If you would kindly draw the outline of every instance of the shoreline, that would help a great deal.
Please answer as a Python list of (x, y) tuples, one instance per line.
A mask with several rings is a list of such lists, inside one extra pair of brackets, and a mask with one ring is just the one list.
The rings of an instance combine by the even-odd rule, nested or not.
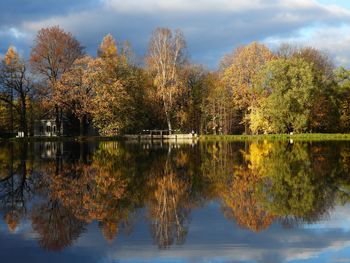
[(257, 135), (204, 135), (199, 137), (201, 141), (259, 141), (263, 140), (288, 141), (292, 141), (290, 140), (297, 141), (350, 141), (350, 134), (346, 133), (347, 134), (343, 134), (337, 133), (338, 134), (314, 133), (305, 133), (301, 134), (279, 134)]
[[(292, 140), (299, 141), (350, 141), (350, 133), (340, 134), (341, 133), (334, 134), (312, 133), (306, 133), (302, 134), (280, 134), (258, 135), (200, 135), (195, 138), (202, 142), (219, 141), (258, 141), (265, 140), (288, 141)], [(0, 142), (30, 142), (53, 141), (128, 141), (129, 135), (119, 135), (117, 136), (82, 136), (48, 137), (39, 137), (17, 138), (1, 138)], [(142, 140), (146, 140), (144, 137)]]

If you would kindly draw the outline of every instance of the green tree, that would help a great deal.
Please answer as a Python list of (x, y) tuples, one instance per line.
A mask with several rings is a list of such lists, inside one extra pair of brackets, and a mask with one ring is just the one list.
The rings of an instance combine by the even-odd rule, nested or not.
[(310, 112), (309, 130), (313, 132), (333, 132), (338, 128), (339, 120), (339, 114), (335, 81), (334, 66), (330, 58), (324, 53), (314, 48), (310, 47), (296, 48), (298, 47), (289, 47), (289, 52), (284, 52), (284, 58), (300, 58), (310, 64), (313, 74), (313, 80), (315, 88), (312, 100), (312, 104)]
[[(260, 132), (269, 133), (302, 132), (308, 131), (312, 103), (312, 98), (315, 90), (313, 73), (310, 64), (299, 58), (283, 59), (283, 58), (269, 62), (256, 78), (256, 86), (264, 97), (259, 101), (259, 105), (252, 107), (250, 119), (251, 123), (251, 129), (256, 133)], [(259, 125), (251, 122), (256, 120)]]

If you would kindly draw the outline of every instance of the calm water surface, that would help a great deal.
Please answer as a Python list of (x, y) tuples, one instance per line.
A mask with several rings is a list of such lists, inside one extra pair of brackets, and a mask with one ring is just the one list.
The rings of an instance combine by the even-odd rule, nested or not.
[(0, 262), (97, 262), (101, 263), (116, 262), (336, 262), (350, 262), (350, 142), (315, 142), (311, 143), (265, 142), (162, 144), (103, 142), (53, 142), (0, 144)]

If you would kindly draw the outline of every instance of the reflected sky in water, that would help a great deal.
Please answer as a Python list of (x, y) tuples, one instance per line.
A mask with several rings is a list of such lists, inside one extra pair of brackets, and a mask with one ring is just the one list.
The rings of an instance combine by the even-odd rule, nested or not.
[(350, 262), (350, 142), (293, 142), (219, 142), (183, 144), (158, 144), (90, 141), (85, 143), (69, 142), (4, 143), (0, 145), (0, 242), (1, 262), (207, 262)]

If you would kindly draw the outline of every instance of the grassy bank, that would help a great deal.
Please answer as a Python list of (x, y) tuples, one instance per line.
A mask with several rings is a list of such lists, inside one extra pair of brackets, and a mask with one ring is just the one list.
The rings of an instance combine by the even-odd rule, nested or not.
[[(281, 134), (259, 135), (202, 135), (199, 137), (200, 141), (248, 141), (271, 140), (278, 140), (283, 141), (283, 140), (306, 141), (350, 141), (350, 134), (331, 134), (309, 133), (304, 134)], [(122, 141), (127, 139), (122, 136), (77, 136), (75, 137), (36, 137), (22, 138), (0, 139), (0, 141), (9, 142), (30, 142), (53, 141), (75, 141), (79, 142), (90, 141)]]
[(200, 136), (200, 141), (236, 141), (259, 140), (284, 140), (307, 141), (350, 141), (350, 134), (329, 134), (309, 133), (304, 134), (292, 134), (294, 135), (286, 134), (281, 134), (259, 135), (208, 135)]

